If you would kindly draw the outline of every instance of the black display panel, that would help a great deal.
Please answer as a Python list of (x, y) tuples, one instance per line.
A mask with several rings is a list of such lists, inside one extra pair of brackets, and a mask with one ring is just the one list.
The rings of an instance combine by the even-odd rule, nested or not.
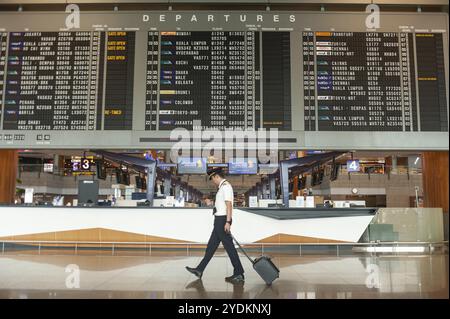
[[(305, 130), (310, 131), (442, 131), (448, 131), (442, 34), (416, 34), (416, 56), (414, 52), (414, 42), (413, 35), (409, 33), (385, 32), (303, 32), (303, 81)], [(418, 124), (418, 107), (420, 111), (420, 128)], [(416, 93), (416, 80), (419, 84)], [(417, 104), (417, 93), (420, 99)]]
[(97, 105), (96, 130), (102, 130), (103, 116), (98, 116), (104, 113), (103, 110), (103, 95), (104, 81), (105, 59), (105, 50), (102, 49), (105, 47), (106, 35), (103, 31), (100, 35), (100, 48), (103, 48), (99, 51), (98, 78), (97, 84), (98, 86), (97, 95), (97, 99), (96, 101)]
[(276, 128), (280, 130), (291, 130), (291, 89), (290, 80), (291, 76), (290, 49), (290, 32), (262, 32), (262, 46), (263, 50), (262, 59), (263, 71), (262, 75), (263, 79), (263, 99), (262, 103), (263, 123), (262, 128)]
[[(290, 34), (286, 32), (214, 32), (198, 31), (196, 32), (149, 32), (148, 37), (146, 103), (146, 130), (170, 130), (180, 127), (191, 129), (200, 125), (204, 128), (221, 129), (235, 128), (253, 130), (261, 127), (261, 115), (263, 127), (275, 127), (281, 130), (291, 130), (290, 63)], [(263, 88), (265, 102), (261, 103), (261, 67), (264, 71)], [(157, 59), (158, 47), (160, 57)]]
[[(414, 131), (418, 131), (417, 104), (416, 81), (413, 79), (416, 79), (416, 71), (413, 65), (413, 61), (415, 61), (414, 38), (413, 40), (414, 35), (411, 33), (407, 34), (401, 33), (402, 45), (402, 49), (403, 51), (406, 46), (408, 51), (406, 55), (407, 56), (406, 60), (411, 62), (410, 63), (403, 63), (403, 66), (408, 64), (409, 74), (405, 74), (402, 70), (403, 85), (405, 89), (405, 92), (409, 92), (409, 101), (405, 98), (405, 105), (409, 106), (411, 110), (412, 121), (410, 129)], [(405, 58), (405, 55), (402, 51), (402, 61), (404, 62)], [(406, 83), (408, 84), (406, 87)]]
[(316, 87), (315, 68), (314, 32), (303, 32), (302, 42), (303, 44), (303, 51), (302, 55), (303, 61), (303, 71), (304, 109), (304, 123), (306, 131), (316, 131), (316, 119), (315, 112), (316, 108), (315, 103), (315, 91)]
[[(81, 31), (79, 32), (13, 32), (9, 33), (8, 56), (6, 68), (3, 126), (4, 130), (90, 130), (101, 129), (104, 103), (105, 120), (104, 129), (131, 130), (131, 118), (133, 103), (134, 53), (134, 32), (97, 32)], [(106, 89), (104, 93), (103, 84), (106, 80)]]
[(3, 93), (5, 77), (6, 54), (7, 50), (7, 33), (5, 32), (0, 32), (0, 124), (2, 119), (3, 101)]
[(414, 57), (414, 44), (410, 34), (402, 33), (400, 35), (400, 58), (402, 93), (404, 113), (404, 131), (410, 131), (417, 130), (417, 113), (416, 90), (415, 80)]
[(441, 32), (437, 34), (431, 33), (416, 33), (417, 63), (419, 100), (420, 104), (420, 127), (422, 131), (447, 131), (448, 126), (447, 117), (446, 87), (444, 69), (445, 71), (443, 48), (443, 40)]
[(145, 119), (145, 130), (155, 130), (157, 126), (158, 95), (159, 79), (159, 32), (148, 32), (147, 51), (147, 58), (146, 81), (146, 96)]
[(105, 96), (104, 130), (132, 130), (133, 102), (134, 65), (135, 45), (135, 32), (113, 31), (115, 32), (108, 32), (107, 48), (106, 53), (106, 72), (105, 83), (106, 81)]

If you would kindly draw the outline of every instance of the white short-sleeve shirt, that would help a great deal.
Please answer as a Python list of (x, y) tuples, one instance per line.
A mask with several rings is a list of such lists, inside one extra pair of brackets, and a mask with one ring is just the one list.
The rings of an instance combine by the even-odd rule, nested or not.
[(216, 195), (215, 202), (216, 211), (215, 216), (226, 216), (227, 214), (226, 209), (226, 205), (225, 201), (229, 201), (233, 204), (234, 200), (234, 196), (233, 189), (231, 185), (228, 181), (224, 180), (219, 184), (219, 189)]

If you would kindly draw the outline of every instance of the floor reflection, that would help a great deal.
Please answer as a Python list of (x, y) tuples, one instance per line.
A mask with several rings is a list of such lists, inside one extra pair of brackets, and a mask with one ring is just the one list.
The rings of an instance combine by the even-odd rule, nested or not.
[[(220, 253), (214, 257), (204, 273), (202, 279), (197, 279), (185, 270), (183, 266), (197, 264), (202, 256), (179, 256), (158, 254), (158, 256), (131, 256), (23, 255), (0, 255), (0, 298), (127, 298), (160, 299), (165, 298), (194, 299), (264, 299), (268, 298), (295, 299), (405, 298), (448, 298), (448, 254), (396, 256), (348, 256), (344, 257), (328, 256), (275, 256), (274, 261), (280, 268), (280, 277), (271, 286), (267, 286), (253, 269), (249, 262), (244, 262), (246, 281), (242, 284), (233, 284), (225, 281), (225, 277), (232, 273), (232, 267), (226, 255)], [(79, 287), (69, 288), (66, 284), (71, 272), (66, 272), (68, 265), (79, 267)]]

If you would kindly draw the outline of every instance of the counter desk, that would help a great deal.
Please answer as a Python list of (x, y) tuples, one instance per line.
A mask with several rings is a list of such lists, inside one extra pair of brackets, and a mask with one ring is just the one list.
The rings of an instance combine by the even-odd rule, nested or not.
[[(141, 207), (68, 207), (26, 206), (0, 206), (0, 240), (70, 241), (173, 243), (206, 243), (211, 233), (214, 219), (211, 208), (163, 208)], [(286, 243), (357, 242), (375, 215), (376, 208), (234, 208), (232, 232), (242, 243)]]

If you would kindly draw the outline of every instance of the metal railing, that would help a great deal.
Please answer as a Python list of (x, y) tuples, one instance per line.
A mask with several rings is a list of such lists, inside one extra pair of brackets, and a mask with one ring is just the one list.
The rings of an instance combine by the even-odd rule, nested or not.
[[(187, 256), (189, 256), (190, 250), (197, 248), (204, 248), (208, 243), (190, 243), (168, 242), (138, 242), (90, 241), (47, 241), (25, 240), (0, 240), (3, 255), (6, 253), (5, 244), (27, 244), (33, 247), (37, 246), (38, 254), (41, 254), (41, 250), (46, 249), (58, 248), (58, 250), (67, 246), (49, 246), (49, 244), (54, 245), (71, 245), (66, 248), (73, 248), (75, 254), (77, 254), (79, 249), (88, 248), (83, 245), (96, 245), (87, 247), (91, 248), (102, 249), (106, 248), (111, 249), (111, 255), (114, 256), (116, 250), (122, 246), (142, 246), (151, 256), (153, 248), (172, 248), (169, 246), (185, 246)], [(402, 249), (399, 250), (400, 247), (406, 248), (411, 247), (421, 247), (430, 254), (438, 248), (441, 248), (448, 252), (448, 241), (432, 242), (378, 242), (358, 243), (335, 243), (337, 242), (325, 243), (243, 243), (242, 246), (249, 248), (259, 247), (261, 254), (265, 254), (265, 248), (275, 247), (279, 248), (286, 247), (293, 247), (298, 246), (299, 255), (302, 256), (302, 247), (323, 246), (335, 246), (336, 250), (336, 257), (340, 254), (340, 247), (359, 247), (361, 252), (370, 252), (374, 253), (387, 252), (379, 248), (392, 247), (392, 253), (402, 253), (409, 252)], [(135, 247), (126, 247), (129, 248), (137, 248)]]
[(339, 175), (342, 176), (348, 175), (349, 180), (353, 176), (367, 176), (369, 180), (371, 176), (386, 176), (389, 180), (392, 175), (397, 176), (401, 175), (405, 176), (406, 175), (409, 179), (411, 175), (415, 175), (420, 176), (422, 175), (422, 170), (420, 169), (403, 165), (392, 166), (388, 165), (383, 165), (383, 173), (376, 172), (374, 166), (374, 170), (369, 170), (366, 172), (361, 171), (359, 172), (348, 172), (345, 166), (341, 166), (339, 171)]
[(44, 169), (44, 165), (42, 164), (19, 164), (18, 167), (18, 175), (20, 178), (23, 173), (37, 173), (39, 179), (41, 174), (48, 174), (60, 176), (64, 176), (64, 168), (55, 169), (54, 168), (52, 172), (45, 172)]

